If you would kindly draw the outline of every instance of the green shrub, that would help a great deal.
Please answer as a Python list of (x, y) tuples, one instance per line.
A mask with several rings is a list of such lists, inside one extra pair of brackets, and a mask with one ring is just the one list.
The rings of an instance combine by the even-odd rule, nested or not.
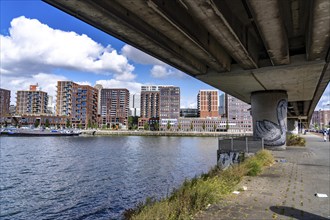
[(248, 171), (247, 174), (249, 176), (255, 176), (259, 175), (262, 171), (262, 163), (260, 161), (256, 160), (250, 160), (250, 159), (246, 161), (246, 167)]
[(306, 142), (306, 141), (303, 137), (296, 135), (292, 134), (288, 134), (290, 135), (287, 135), (286, 144), (288, 146), (305, 146)]

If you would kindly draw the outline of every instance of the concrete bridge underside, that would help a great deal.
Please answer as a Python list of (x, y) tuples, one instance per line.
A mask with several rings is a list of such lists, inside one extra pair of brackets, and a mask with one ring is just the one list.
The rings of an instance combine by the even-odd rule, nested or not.
[(268, 91), (279, 90), (287, 92), (287, 118), (304, 118), (305, 122), (309, 121), (314, 110), (330, 79), (329, 56), (330, 22), (330, 0), (174, 0), (113, 0), (109, 1), (99, 0), (43, 0), (46, 2), (147, 53), (206, 83), (211, 85), (246, 102), (251, 104), (251, 94), (258, 91)]

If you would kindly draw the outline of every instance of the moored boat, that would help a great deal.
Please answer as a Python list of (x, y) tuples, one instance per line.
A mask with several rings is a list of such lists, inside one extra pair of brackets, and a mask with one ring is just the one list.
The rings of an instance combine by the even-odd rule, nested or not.
[(36, 130), (30, 129), (4, 129), (1, 131), (1, 135), (14, 136), (78, 136), (82, 133), (80, 131), (76, 130), (48, 130), (34, 129)]

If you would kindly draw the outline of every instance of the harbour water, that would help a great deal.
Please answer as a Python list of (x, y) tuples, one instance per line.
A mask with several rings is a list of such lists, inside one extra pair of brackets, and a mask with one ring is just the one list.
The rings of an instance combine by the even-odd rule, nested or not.
[(151, 196), (158, 198), (164, 197), (181, 184), (185, 178), (191, 178), (209, 170), (216, 162), (217, 138), (187, 137), (177, 137), (104, 136), (100, 137), (0, 137), (0, 179), (1, 183), (0, 194), (1, 203), (0, 208), (0, 219), (120, 219), (122, 212), (126, 209), (134, 207), (138, 202), (144, 201), (146, 197)]

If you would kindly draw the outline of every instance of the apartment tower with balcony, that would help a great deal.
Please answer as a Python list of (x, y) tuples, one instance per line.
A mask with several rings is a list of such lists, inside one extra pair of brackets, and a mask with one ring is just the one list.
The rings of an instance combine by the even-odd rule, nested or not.
[(201, 118), (214, 117), (219, 117), (218, 100), (218, 91), (216, 90), (200, 90), (197, 96), (197, 107), (199, 111), (199, 114)]
[(160, 106), (159, 108), (160, 101), (159, 96), (160, 94), (158, 86), (142, 86), (141, 89), (141, 101), (140, 99), (141, 105), (140, 109), (141, 111), (141, 118), (159, 118), (160, 112)]
[(179, 87), (171, 86), (159, 86), (159, 91), (160, 97), (159, 95), (160, 105), (159, 103), (160, 109), (159, 108), (160, 115), (160, 119), (178, 119), (180, 116), (180, 89)]
[(49, 95), (45, 92), (40, 90), (40, 88), (36, 85), (30, 85), (30, 90), (21, 90), (17, 91), (16, 96), (16, 114), (21, 115), (43, 115), (47, 114), (48, 96)]
[(57, 86), (56, 115), (61, 116), (67, 116), (70, 121), (71, 121), (72, 127), (79, 128), (86, 128), (91, 127), (97, 123), (97, 117), (98, 95), (98, 90), (88, 85), (80, 85), (71, 81), (58, 81)]
[(129, 108), (129, 101), (130, 95), (128, 90), (126, 89), (109, 89), (103, 88), (105, 89), (101, 89), (101, 112), (102, 124), (107, 126), (108, 127), (113, 127), (120, 128), (127, 127)]

